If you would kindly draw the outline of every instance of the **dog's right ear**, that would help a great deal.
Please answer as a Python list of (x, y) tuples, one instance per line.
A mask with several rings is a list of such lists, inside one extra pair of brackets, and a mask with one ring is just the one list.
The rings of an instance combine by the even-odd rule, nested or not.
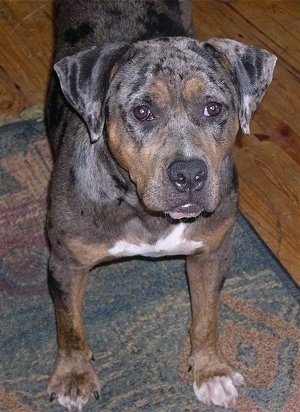
[(102, 47), (95, 46), (87, 50), (78, 53), (74, 55), (65, 57), (53, 66), (58, 76), (63, 94), (72, 107), (78, 112), (84, 121), (88, 129), (90, 137), (92, 143), (97, 141), (102, 134), (105, 122), (104, 115), (104, 102), (107, 89), (112, 70), (127, 50), (131, 46), (125, 42), (120, 44), (108, 44)]

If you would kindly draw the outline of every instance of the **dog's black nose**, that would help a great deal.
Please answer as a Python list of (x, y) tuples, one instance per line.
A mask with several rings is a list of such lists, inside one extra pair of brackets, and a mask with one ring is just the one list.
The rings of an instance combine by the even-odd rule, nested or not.
[(190, 191), (191, 192), (198, 191), (202, 189), (207, 178), (207, 166), (205, 162), (200, 159), (193, 159), (189, 160), (176, 161), (170, 164), (168, 168), (168, 174), (171, 181), (179, 191), (186, 192)]

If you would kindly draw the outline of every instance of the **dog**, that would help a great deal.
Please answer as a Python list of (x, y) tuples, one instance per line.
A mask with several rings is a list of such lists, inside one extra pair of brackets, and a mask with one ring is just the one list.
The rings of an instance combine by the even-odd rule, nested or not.
[(249, 122), (272, 79), (276, 57), (265, 50), (226, 39), (211, 39), (202, 42), (194, 38), (191, 26), (191, 6), (189, 0), (97, 0), (56, 0), (56, 45), (54, 53), (54, 69), (50, 81), (47, 106), (47, 126), (53, 154), (54, 166), (49, 192), (47, 230), (50, 246), (48, 281), (56, 312), (58, 351), (54, 369), (48, 385), (50, 400), (56, 400), (69, 411), (74, 408), (80, 412), (92, 394), (98, 399), (100, 395), (100, 384), (91, 364), (92, 356), (82, 319), (81, 307), (90, 269), (101, 263), (124, 257), (139, 255), (154, 257), (173, 255), (186, 255), (186, 266), (191, 298), (192, 318), (190, 330), (191, 350), (188, 362), (194, 378), (193, 388), (197, 398), (204, 403), (228, 407), (234, 405), (238, 395), (237, 388), (245, 384), (244, 377), (229, 365), (218, 342), (217, 322), (220, 293), (230, 264), (230, 236), (238, 210), (238, 180), (231, 150), (239, 130), (249, 135)]

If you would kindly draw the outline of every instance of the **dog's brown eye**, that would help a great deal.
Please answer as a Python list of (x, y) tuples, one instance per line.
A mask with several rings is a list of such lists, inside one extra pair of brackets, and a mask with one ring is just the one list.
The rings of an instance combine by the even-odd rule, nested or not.
[(222, 105), (219, 103), (211, 102), (205, 106), (203, 114), (207, 117), (216, 116), (220, 113), (222, 109)]
[(133, 109), (133, 113), (137, 120), (143, 121), (148, 120), (146, 121), (154, 120), (154, 116), (151, 112), (149, 108), (146, 106), (138, 106)]

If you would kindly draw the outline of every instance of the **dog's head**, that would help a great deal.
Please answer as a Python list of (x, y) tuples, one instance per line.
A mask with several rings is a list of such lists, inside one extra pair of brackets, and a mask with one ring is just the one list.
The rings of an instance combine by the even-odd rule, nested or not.
[(202, 211), (213, 211), (217, 206), (223, 193), (228, 188), (231, 162), (230, 152), (240, 125), (243, 132), (248, 134), (250, 118), (260, 102), (271, 81), (276, 58), (267, 51), (229, 40), (212, 39), (205, 43), (186, 38), (163, 38), (154, 40), (138, 42), (132, 45), (122, 44), (111, 44), (101, 47), (96, 47), (62, 59), (55, 67), (65, 97), (86, 123), (92, 143), (107, 144), (117, 163), (128, 172), (144, 205), (151, 210), (168, 213), (174, 218), (198, 216)]

